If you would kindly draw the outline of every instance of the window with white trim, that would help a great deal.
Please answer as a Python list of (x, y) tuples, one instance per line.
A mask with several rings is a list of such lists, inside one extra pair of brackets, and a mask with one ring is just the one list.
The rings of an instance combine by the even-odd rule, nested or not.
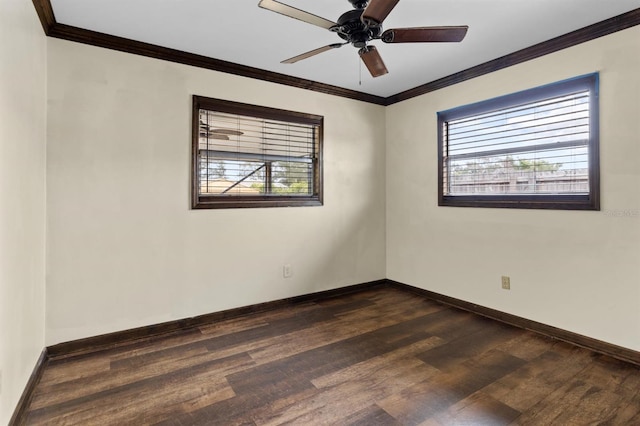
[(322, 205), (322, 135), (323, 117), (315, 115), (245, 104), (223, 100), (193, 96), (192, 161), (192, 208), (284, 207), (289, 206), (307, 206)]
[(438, 113), (439, 206), (572, 209), (599, 210), (599, 174), (598, 73), (587, 75), (449, 110)]

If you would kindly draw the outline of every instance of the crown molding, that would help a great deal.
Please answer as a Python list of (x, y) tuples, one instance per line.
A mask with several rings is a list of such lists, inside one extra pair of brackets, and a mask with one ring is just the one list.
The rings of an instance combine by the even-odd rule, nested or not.
[(93, 31), (58, 23), (49, 0), (32, 0), (46, 35), (51, 37), (163, 60), (270, 82), (375, 104), (387, 106), (503, 69), (626, 29), (640, 25), (640, 8), (568, 33), (445, 77), (387, 97), (382, 97), (296, 77), (186, 52)]
[(381, 105), (385, 104), (386, 98), (322, 83), (281, 74), (217, 59), (129, 39), (58, 23), (57, 24), (50, 0), (32, 0), (43, 27), (45, 34), (50, 37), (66, 40), (148, 57), (197, 67), (265, 81), (366, 102)]
[(388, 97), (386, 105), (390, 105), (459, 83), (534, 59), (608, 35), (640, 24), (640, 8), (591, 25), (540, 43), (473, 67), (468, 69)]
[(32, 0), (45, 34), (49, 36), (50, 29), (57, 23), (55, 17), (52, 6), (50, 0)]
[(342, 88), (335, 86), (264, 70), (178, 50), (93, 31), (67, 25), (55, 23), (49, 30), (48, 36), (52, 37), (119, 51), (168, 61), (231, 74), (290, 86), (381, 105), (385, 105), (385, 98), (365, 93)]

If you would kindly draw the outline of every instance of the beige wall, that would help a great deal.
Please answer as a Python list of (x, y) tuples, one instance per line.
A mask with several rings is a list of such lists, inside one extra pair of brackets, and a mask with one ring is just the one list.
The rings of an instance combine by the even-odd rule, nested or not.
[[(387, 274), (389, 278), (640, 351), (640, 26), (388, 107), (387, 109)], [(590, 212), (460, 208), (437, 207), (437, 159), (436, 112), (595, 71), (600, 71), (602, 212)], [(501, 290), (500, 275), (511, 276), (511, 291)]]
[(45, 184), (46, 78), (46, 40), (31, 2), (20, 0), (1, 0), (0, 5), (0, 373), (0, 424), (7, 423), (44, 346)]
[[(119, 330), (385, 278), (385, 108), (351, 100), (49, 38), (48, 43), (48, 154), (47, 323), (46, 342), (50, 344)], [(323, 115), (325, 119), (324, 207), (212, 210), (189, 210), (190, 126), (192, 94)], [(286, 262), (293, 266), (293, 277), (284, 280), (281, 269)]]

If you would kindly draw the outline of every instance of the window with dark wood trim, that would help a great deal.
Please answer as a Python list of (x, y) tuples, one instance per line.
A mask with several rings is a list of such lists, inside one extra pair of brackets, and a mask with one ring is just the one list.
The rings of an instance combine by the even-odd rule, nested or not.
[(439, 206), (599, 210), (599, 147), (598, 74), (594, 73), (438, 113), (438, 148)]
[(322, 152), (323, 116), (277, 109), (197, 96), (193, 96), (192, 145), (192, 209), (211, 208), (277, 207), (322, 205)]

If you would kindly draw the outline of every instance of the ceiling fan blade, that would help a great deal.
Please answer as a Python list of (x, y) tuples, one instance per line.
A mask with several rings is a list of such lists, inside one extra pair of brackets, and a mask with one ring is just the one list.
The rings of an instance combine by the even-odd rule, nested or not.
[(229, 137), (226, 135), (212, 133), (206, 132), (202, 132), (201, 130), (200, 135), (200, 137), (204, 137), (209, 139), (224, 140), (229, 140)]
[(313, 14), (273, 0), (260, 0), (259, 7), (299, 20), (308, 23), (327, 29), (336, 26), (337, 24), (331, 21)]
[(310, 51), (293, 57), (285, 60), (281, 61), (281, 63), (288, 64), (292, 64), (304, 59), (311, 57), (329, 50), (342, 47), (345, 43), (337, 43), (315, 49)]
[(388, 73), (388, 71), (378, 51), (375, 46), (365, 46), (359, 50), (359, 55), (373, 77), (378, 77)]
[(378, 25), (382, 23), (399, 1), (400, 0), (371, 0), (367, 7), (365, 9), (363, 13), (361, 18), (364, 23), (370, 26), (373, 25)]
[(468, 30), (468, 26), (441, 26), (439, 27), (421, 27), (407, 28), (391, 29), (384, 31), (380, 38), (386, 43), (401, 43), (424, 42), (459, 42), (463, 40)]
[(244, 132), (235, 129), (223, 128), (214, 128), (209, 131), (213, 134), (223, 135), (227, 135), (240, 136), (244, 134)]

